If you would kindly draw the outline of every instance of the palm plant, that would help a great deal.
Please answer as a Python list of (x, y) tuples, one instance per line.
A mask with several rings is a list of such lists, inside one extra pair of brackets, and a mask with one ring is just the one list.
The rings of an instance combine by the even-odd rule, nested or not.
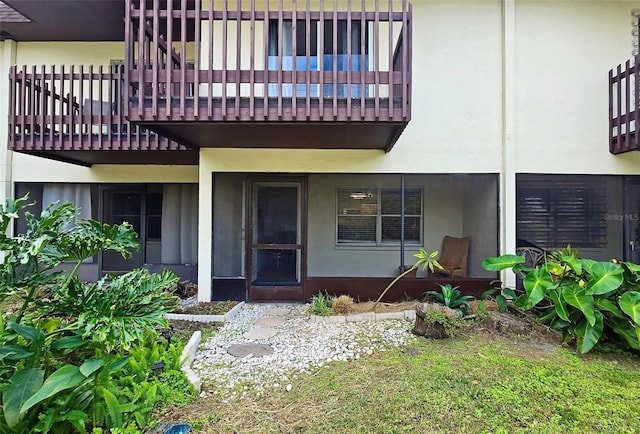
[(436, 303), (447, 307), (458, 312), (461, 316), (465, 315), (470, 306), (469, 302), (475, 298), (472, 296), (462, 294), (458, 286), (453, 287), (449, 284), (445, 285), (439, 284), (441, 291), (427, 291), (424, 293), (425, 297), (431, 297)]

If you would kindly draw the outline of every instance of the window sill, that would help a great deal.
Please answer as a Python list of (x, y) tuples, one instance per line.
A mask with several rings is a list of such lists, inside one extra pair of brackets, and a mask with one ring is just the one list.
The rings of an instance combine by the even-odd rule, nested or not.
[[(334, 250), (357, 251), (395, 251), (397, 252), (400, 248), (400, 243), (391, 243), (387, 244), (334, 244)], [(417, 250), (424, 247), (422, 243), (414, 244), (405, 243), (405, 251), (413, 249)]]

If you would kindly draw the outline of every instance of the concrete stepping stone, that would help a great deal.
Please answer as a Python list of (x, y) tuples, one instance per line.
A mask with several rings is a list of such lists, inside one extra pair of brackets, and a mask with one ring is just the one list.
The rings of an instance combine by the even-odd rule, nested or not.
[(270, 327), (276, 327), (280, 326), (285, 323), (285, 319), (278, 317), (263, 317), (265, 318), (260, 318), (254, 321), (254, 324), (259, 326)]
[(253, 358), (261, 357), (265, 355), (269, 355), (273, 353), (273, 349), (268, 345), (264, 344), (250, 343), (239, 344), (230, 346), (226, 351), (231, 355), (238, 358), (243, 358), (251, 354)]
[(290, 313), (290, 309), (284, 308), (270, 308), (265, 310), (263, 314), (266, 316), (282, 316), (287, 315)]
[(276, 335), (277, 333), (276, 329), (265, 327), (257, 327), (244, 333), (243, 336), (247, 339), (255, 340), (266, 339), (270, 338)]

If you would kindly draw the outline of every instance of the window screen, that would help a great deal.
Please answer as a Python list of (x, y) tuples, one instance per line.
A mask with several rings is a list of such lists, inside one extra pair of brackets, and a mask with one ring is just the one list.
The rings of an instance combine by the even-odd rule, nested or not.
[(517, 230), (518, 238), (546, 249), (565, 247), (569, 244), (578, 248), (603, 248), (607, 246), (607, 225), (604, 216), (607, 204), (606, 184), (597, 178), (589, 179), (583, 178), (579, 180), (564, 179), (560, 180), (517, 180)]

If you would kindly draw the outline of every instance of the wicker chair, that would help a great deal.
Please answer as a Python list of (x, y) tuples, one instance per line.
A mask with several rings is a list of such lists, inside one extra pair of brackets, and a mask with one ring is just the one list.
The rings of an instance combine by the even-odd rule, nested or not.
[(438, 261), (442, 265), (443, 269), (437, 269), (434, 271), (438, 274), (450, 277), (454, 277), (463, 278), (467, 277), (467, 267), (469, 246), (470, 238), (457, 238), (449, 236), (445, 236), (443, 240), (442, 249), (442, 253)]

